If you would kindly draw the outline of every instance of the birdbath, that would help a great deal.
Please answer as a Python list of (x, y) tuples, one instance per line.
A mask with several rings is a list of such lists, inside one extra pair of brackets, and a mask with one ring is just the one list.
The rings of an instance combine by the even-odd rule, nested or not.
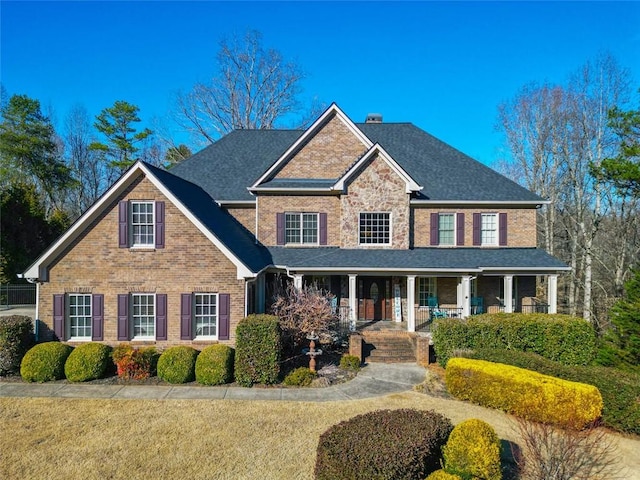
[(311, 332), (306, 338), (310, 341), (309, 350), (305, 349), (304, 353), (310, 357), (309, 368), (312, 372), (316, 372), (316, 362), (315, 357), (322, 354), (322, 349), (315, 349), (316, 341), (320, 338), (314, 333), (316, 332)]

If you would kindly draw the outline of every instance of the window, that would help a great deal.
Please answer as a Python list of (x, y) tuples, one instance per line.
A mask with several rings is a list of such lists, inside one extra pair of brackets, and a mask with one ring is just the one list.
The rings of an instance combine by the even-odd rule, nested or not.
[(360, 213), (359, 232), (359, 240), (360, 244), (390, 244), (390, 213)]
[(483, 213), (481, 216), (481, 245), (498, 245), (498, 227), (497, 214), (493, 213)]
[(429, 307), (428, 298), (437, 298), (437, 293), (436, 286), (437, 288), (436, 278), (432, 277), (422, 277), (418, 279), (418, 299), (420, 307)]
[(156, 318), (155, 311), (155, 294), (131, 294), (132, 308), (133, 339), (155, 339), (155, 323)]
[(131, 201), (131, 246), (155, 246), (154, 229), (155, 231), (154, 218), (154, 202), (149, 202)]
[(217, 307), (218, 303), (218, 298), (217, 294), (207, 293), (196, 293), (194, 296), (194, 310), (195, 330), (196, 338), (201, 337), (217, 337), (217, 327), (218, 311)]
[(455, 215), (452, 213), (448, 213), (446, 214), (439, 214), (439, 245), (455, 245)]
[(90, 294), (68, 294), (68, 321), (69, 331), (68, 335), (71, 340), (84, 339), (91, 339), (92, 333), (92, 303)]
[(318, 244), (318, 213), (285, 213), (285, 243), (300, 244)]

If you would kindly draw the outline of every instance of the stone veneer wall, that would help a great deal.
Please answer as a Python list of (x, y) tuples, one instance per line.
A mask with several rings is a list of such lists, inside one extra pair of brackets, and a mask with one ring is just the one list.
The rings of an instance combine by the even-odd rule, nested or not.
[(354, 134), (341, 119), (334, 115), (288, 162), (284, 166), (277, 174), (275, 178), (314, 178), (337, 179), (343, 175), (349, 167), (357, 161), (367, 150), (365, 146)]
[(465, 247), (473, 246), (473, 213), (507, 213), (507, 247), (536, 247), (537, 230), (536, 225), (536, 208), (530, 208), (509, 209), (479, 208), (430, 208), (412, 207), (414, 224), (413, 233), (413, 246), (418, 247), (430, 247), (430, 213), (465, 213)]
[[(117, 339), (117, 295), (132, 292), (159, 293), (167, 294), (167, 341), (157, 342), (134, 342), (138, 344), (154, 344), (160, 347), (181, 344), (205, 345), (212, 342), (180, 341), (180, 294), (195, 292), (230, 293), (230, 339), (221, 343), (235, 344), (235, 327), (244, 315), (244, 280), (237, 280), (237, 269), (187, 218), (144, 177), (133, 183), (131, 188), (107, 207), (105, 212), (61, 255), (49, 269), (49, 281), (40, 286), (39, 316), (49, 329), (53, 328), (53, 295), (74, 292), (104, 294), (104, 342), (111, 344), (119, 343)], [(165, 200), (165, 249), (131, 249), (118, 247), (118, 200)]]
[[(405, 249), (409, 248), (409, 196), (405, 191), (405, 183), (382, 158), (376, 155), (359, 173), (349, 184), (347, 188), (347, 194), (341, 197), (342, 225), (342, 233), (340, 247), (345, 248), (382, 248)], [(359, 245), (359, 213), (390, 212), (392, 225), (392, 239), (391, 244), (386, 246), (377, 244), (369, 245)]]

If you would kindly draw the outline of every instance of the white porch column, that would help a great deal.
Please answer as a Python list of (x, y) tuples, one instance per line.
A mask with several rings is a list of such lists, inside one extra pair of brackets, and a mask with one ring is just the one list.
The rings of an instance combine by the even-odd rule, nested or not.
[(415, 332), (415, 283), (416, 275), (408, 275), (407, 278), (407, 330), (410, 332)]
[(513, 275), (504, 275), (504, 303), (505, 313), (513, 313)]
[(303, 286), (303, 275), (301, 274), (295, 274), (293, 275), (294, 279), (294, 286), (297, 290), (301, 290)]
[(462, 302), (458, 302), (462, 307), (462, 317), (465, 318), (471, 315), (471, 276), (467, 275), (461, 277)]
[(355, 274), (348, 274), (349, 288), (349, 311), (351, 327), (352, 331), (355, 331), (355, 327), (357, 318), (357, 283), (356, 285), (357, 275)]
[(547, 278), (547, 290), (548, 314), (557, 314), (557, 285), (558, 275), (549, 275)]

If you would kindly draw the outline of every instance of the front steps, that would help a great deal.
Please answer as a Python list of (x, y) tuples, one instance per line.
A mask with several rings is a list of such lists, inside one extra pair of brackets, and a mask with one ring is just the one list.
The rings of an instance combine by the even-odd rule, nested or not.
[(416, 363), (416, 349), (413, 336), (406, 332), (388, 331), (377, 331), (371, 332), (363, 331), (361, 333), (363, 341), (362, 352), (364, 362), (385, 363)]

